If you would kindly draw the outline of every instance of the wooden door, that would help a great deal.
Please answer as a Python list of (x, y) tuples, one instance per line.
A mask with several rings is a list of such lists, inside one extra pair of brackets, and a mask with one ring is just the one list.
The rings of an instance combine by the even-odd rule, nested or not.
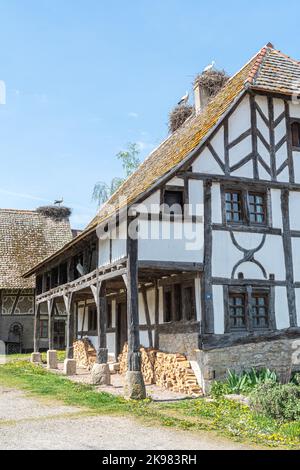
[(127, 307), (126, 303), (119, 303), (117, 304), (116, 333), (116, 358), (123, 351), (124, 343), (127, 342), (128, 337), (127, 314)]
[(54, 348), (58, 350), (62, 350), (65, 349), (65, 334), (66, 324), (65, 320), (55, 320), (54, 323)]

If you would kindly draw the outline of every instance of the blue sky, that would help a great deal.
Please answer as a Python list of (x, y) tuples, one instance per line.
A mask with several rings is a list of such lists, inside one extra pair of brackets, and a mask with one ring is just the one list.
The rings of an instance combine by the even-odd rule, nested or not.
[(193, 77), (213, 60), (230, 74), (234, 73), (270, 40), (279, 49), (300, 60), (299, 29), (300, 6), (298, 1), (281, 2), (252, 0), (251, 4), (238, 1), (225, 1), (203, 2), (195, 0), (109, 0), (0, 0), (0, 79), (5, 81), (7, 89), (7, 104), (0, 106), (0, 208), (32, 209), (63, 196), (67, 205), (73, 208), (72, 225), (77, 228), (85, 226), (96, 211), (96, 205), (90, 200), (94, 183), (100, 179), (109, 182), (112, 177), (122, 175), (122, 167), (114, 156), (130, 142), (138, 142), (143, 158), (167, 136), (168, 113), (187, 89), (191, 92)]

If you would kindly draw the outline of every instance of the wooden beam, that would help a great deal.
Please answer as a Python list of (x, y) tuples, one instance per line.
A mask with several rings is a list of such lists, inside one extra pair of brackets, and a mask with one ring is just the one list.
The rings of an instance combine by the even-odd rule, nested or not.
[(147, 260), (138, 261), (138, 266), (139, 270), (146, 269), (153, 269), (165, 271), (173, 271), (174, 273), (179, 272), (187, 271), (196, 272), (202, 272), (204, 268), (203, 267), (203, 263), (183, 262), (178, 262), (174, 261), (170, 262), (158, 261)]

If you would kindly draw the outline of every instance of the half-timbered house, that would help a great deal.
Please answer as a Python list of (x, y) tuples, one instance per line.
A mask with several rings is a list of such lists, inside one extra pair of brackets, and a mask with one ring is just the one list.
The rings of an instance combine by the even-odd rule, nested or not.
[[(259, 51), (222, 89), (211, 101), (206, 100), (207, 93), (195, 84), (195, 114), (153, 152), (116, 192), (95, 218), (80, 235), (25, 275), (37, 274), (37, 305), (47, 304), (50, 321), (55, 303), (58, 299), (64, 299), (69, 321), (68, 351), (70, 358), (74, 334), (88, 335), (98, 348), (98, 364), (106, 364), (108, 354), (117, 356), (128, 340), (128, 385), (140, 381), (139, 345), (154, 346), (164, 351), (184, 353), (199, 364), (199, 380), (205, 389), (214, 378), (223, 377), (227, 369), (241, 369), (267, 366), (281, 373), (297, 366), (295, 352), (300, 334), (300, 118), (300, 64), (268, 44)], [(38, 308), (34, 346), (38, 348)], [(50, 348), (53, 344), (53, 334), (50, 329)], [(61, 281), (57, 286), (57, 272)]]
[[(9, 353), (33, 350), (33, 329), (35, 309), (35, 276), (25, 279), (21, 276), (25, 271), (38, 262), (56, 251), (72, 238), (69, 221), (56, 221), (35, 211), (0, 209), (0, 216), (0, 340), (6, 344), (6, 351)], [(65, 313), (63, 308), (57, 303), (55, 331), (56, 335), (55, 341), (57, 348), (65, 348)], [(43, 309), (40, 324), (41, 348), (46, 349), (48, 345), (48, 320), (47, 313)]]

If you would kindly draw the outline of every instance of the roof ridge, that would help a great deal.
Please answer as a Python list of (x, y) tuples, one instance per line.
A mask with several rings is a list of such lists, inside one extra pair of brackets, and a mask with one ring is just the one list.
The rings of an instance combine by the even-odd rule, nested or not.
[(256, 57), (257, 57), (257, 59), (249, 73), (247, 78), (245, 81), (245, 86), (250, 85), (250, 86), (255, 84), (255, 81), (263, 64), (264, 60), (266, 57), (268, 52), (271, 50), (270, 43), (269, 44), (265, 46), (254, 56), (252, 60)]

